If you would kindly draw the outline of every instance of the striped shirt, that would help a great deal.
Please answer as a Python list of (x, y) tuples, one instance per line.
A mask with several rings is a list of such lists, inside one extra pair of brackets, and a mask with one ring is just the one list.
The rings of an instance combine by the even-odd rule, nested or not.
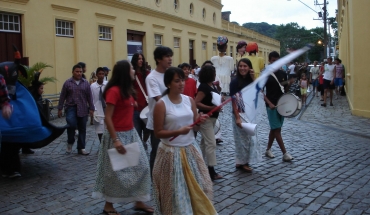
[(83, 78), (79, 79), (79, 84), (77, 84), (73, 77), (65, 81), (59, 99), (58, 110), (62, 110), (64, 105), (65, 110), (69, 107), (77, 107), (77, 116), (79, 117), (83, 117), (89, 114), (89, 110), (90, 110), (94, 111), (95, 109), (93, 102), (90, 86), (87, 80)]

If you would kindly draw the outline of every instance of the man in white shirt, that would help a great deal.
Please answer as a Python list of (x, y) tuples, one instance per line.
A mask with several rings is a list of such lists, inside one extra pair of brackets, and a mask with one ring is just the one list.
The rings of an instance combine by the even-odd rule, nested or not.
[(335, 75), (335, 70), (334, 72), (335, 64), (332, 63), (332, 58), (330, 57), (328, 58), (327, 59), (327, 63), (324, 68), (325, 68), (323, 76), (324, 82), (324, 103), (320, 106), (326, 107), (327, 92), (329, 91), (330, 95), (330, 106), (333, 106), (332, 100), (333, 96), (333, 89), (335, 89), (334, 81)]
[(106, 104), (103, 97), (103, 94), (107, 81), (104, 81), (105, 77), (105, 73), (104, 68), (100, 67), (99, 66), (96, 70), (97, 81), (91, 84), (90, 87), (95, 108), (94, 115), (94, 119), (93, 124), (94, 122), (96, 132), (98, 135), (99, 140), (101, 143), (102, 136), (104, 132), (105, 128), (104, 120), (105, 110)]
[(148, 117), (147, 126), (146, 126), (150, 131), (150, 138), (152, 150), (150, 154), (150, 168), (152, 173), (158, 146), (161, 139), (156, 138), (154, 134), (153, 121), (153, 111), (156, 103), (161, 97), (164, 92), (167, 88), (164, 83), (164, 73), (170, 66), (171, 68), (173, 52), (170, 48), (164, 46), (160, 46), (155, 49), (154, 54), (154, 58), (156, 62), (156, 69), (151, 71), (151, 73), (147, 76), (145, 81), (148, 95), (148, 105), (149, 111), (147, 117)]
[(314, 61), (314, 65), (315, 66), (311, 67), (310, 72), (310, 82), (312, 83), (315, 93), (316, 97), (318, 97), (318, 89), (317, 91), (318, 85), (318, 80), (319, 74), (320, 70), (319, 72), (319, 67), (317, 66), (318, 62), (316, 61)]
[(290, 77), (296, 77), (296, 74), (294, 70), (295, 70), (295, 64), (292, 62), (290, 62), (290, 64), (288, 68), (289, 74), (288, 72), (289, 76)]

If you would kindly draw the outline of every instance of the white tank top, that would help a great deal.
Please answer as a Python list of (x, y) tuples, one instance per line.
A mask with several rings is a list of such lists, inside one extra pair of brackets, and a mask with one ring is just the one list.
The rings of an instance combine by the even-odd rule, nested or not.
[[(193, 124), (193, 119), (194, 115), (191, 106), (191, 102), (189, 97), (181, 94), (182, 99), (181, 103), (177, 104), (173, 104), (168, 97), (168, 95), (166, 95), (160, 99), (164, 102), (166, 108), (165, 119), (163, 128), (166, 130), (176, 130), (184, 126), (187, 126)], [(164, 144), (172, 146), (182, 147), (190, 145), (194, 140), (194, 134), (192, 129), (188, 134), (184, 135), (180, 135), (172, 141), (169, 141), (170, 138), (162, 138), (161, 140)]]

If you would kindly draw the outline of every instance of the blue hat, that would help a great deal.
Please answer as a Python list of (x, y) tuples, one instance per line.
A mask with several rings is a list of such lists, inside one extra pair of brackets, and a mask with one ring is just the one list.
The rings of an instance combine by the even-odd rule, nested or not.
[(112, 71), (107, 67), (103, 67), (103, 70), (106, 71)]

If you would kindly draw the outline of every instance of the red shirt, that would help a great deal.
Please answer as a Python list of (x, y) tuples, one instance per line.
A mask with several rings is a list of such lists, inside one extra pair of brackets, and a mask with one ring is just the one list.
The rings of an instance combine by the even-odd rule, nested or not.
[(185, 85), (184, 89), (183, 94), (188, 96), (194, 99), (195, 99), (195, 96), (197, 92), (196, 83), (195, 79), (189, 78), (185, 80)]
[(115, 106), (114, 111), (112, 117), (113, 124), (116, 131), (127, 131), (133, 129), (134, 125), (133, 121), (134, 105), (135, 99), (131, 96), (128, 98), (122, 99), (120, 92), (119, 86), (115, 86), (111, 88), (106, 92), (106, 97), (105, 99), (107, 104), (111, 104)]
[[(137, 100), (136, 100), (138, 105), (139, 106), (135, 107), (135, 111), (137, 111), (141, 112), (148, 104), (146, 101), (144, 94), (143, 94), (141, 89), (138, 84), (136, 80), (134, 80), (134, 86), (137, 96)], [(142, 75), (141, 72), (137, 72), (139, 73), (136, 73), (136, 78), (139, 80), (142, 87), (145, 92), (146, 96), (147, 95), (146, 84), (145, 85), (145, 80)], [(151, 72), (147, 71), (146, 75), (147, 75)]]

